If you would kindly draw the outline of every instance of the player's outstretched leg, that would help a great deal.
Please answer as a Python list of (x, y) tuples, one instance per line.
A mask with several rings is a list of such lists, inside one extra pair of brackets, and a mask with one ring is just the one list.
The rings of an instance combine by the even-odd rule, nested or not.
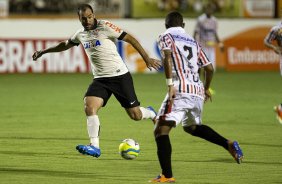
[(100, 149), (95, 147), (91, 145), (79, 145), (77, 146), (76, 147), (76, 148), (81, 154), (88, 155), (98, 158), (101, 154), (101, 153)]
[(232, 141), (228, 140), (219, 134), (207, 125), (190, 125), (192, 126), (184, 127), (183, 127), (186, 132), (194, 136), (200, 137), (201, 138), (218, 145), (223, 147), (224, 148), (229, 151), (229, 152), (239, 165), (241, 163), (243, 158), (243, 154), (241, 149), (237, 141)]

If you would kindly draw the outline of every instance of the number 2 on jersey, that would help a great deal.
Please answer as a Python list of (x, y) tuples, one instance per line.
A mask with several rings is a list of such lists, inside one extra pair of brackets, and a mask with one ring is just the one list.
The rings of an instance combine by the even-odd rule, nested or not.
[(193, 57), (192, 48), (186, 45), (184, 45), (183, 49), (185, 50), (183, 51), (188, 51), (188, 54), (187, 59), (189, 60)]

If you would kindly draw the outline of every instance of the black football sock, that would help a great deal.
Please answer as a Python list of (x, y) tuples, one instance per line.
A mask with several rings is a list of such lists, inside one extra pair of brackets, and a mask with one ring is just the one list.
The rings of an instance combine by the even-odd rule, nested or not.
[(167, 135), (161, 135), (155, 139), (157, 144), (157, 151), (158, 157), (162, 170), (162, 174), (167, 178), (171, 178), (172, 176), (171, 160), (172, 148), (170, 142), (169, 136)]
[(221, 146), (228, 150), (228, 140), (220, 135), (211, 128), (209, 126), (203, 125), (196, 125), (196, 129), (195, 130), (192, 134), (193, 135), (204, 139), (208, 141)]

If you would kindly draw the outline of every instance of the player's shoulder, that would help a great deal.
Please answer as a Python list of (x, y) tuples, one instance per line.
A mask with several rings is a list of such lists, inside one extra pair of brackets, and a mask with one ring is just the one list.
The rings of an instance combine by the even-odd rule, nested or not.
[(212, 15), (211, 18), (212, 20), (217, 21), (217, 18), (216, 17)]
[(161, 39), (165, 37), (170, 37), (171, 36), (171, 32), (170, 29), (167, 29), (166, 31), (160, 34), (158, 38)]
[(109, 26), (109, 27), (113, 25), (113, 23), (111, 21), (107, 20), (98, 20), (97, 25), (98, 27)]
[(271, 29), (272, 32), (275, 32), (281, 29), (282, 29), (282, 24), (277, 24), (279, 25), (272, 26)]
[(97, 27), (102, 27), (106, 25), (106, 23), (107, 25), (109, 21), (107, 20), (97, 20)]
[(167, 29), (164, 33), (160, 34), (157, 40), (159, 43), (163, 42), (167, 42), (169, 39), (170, 41), (174, 38), (171, 38), (174, 36), (171, 35), (171, 31), (170, 33)]
[(207, 18), (206, 14), (202, 13), (204, 14), (199, 15), (197, 19), (198, 21), (202, 21), (206, 19)]
[(76, 30), (75, 35), (77, 35), (83, 32), (84, 32), (84, 28), (78, 28), (80, 29)]
[(119, 27), (111, 22), (107, 20), (101, 20), (98, 22), (98, 26), (96, 27), (104, 29), (106, 31), (110, 31), (108, 30), (113, 31), (114, 31), (118, 33), (120, 33), (124, 31)]
[(165, 33), (160, 33), (162, 34), (159, 34), (157, 41), (161, 41), (165, 35)]

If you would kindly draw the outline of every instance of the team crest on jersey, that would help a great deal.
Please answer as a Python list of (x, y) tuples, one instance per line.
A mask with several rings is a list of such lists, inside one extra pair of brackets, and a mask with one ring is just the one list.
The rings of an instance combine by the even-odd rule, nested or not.
[(99, 40), (93, 40), (83, 43), (84, 50), (85, 49), (87, 49), (95, 47), (102, 45), (101, 44)]

